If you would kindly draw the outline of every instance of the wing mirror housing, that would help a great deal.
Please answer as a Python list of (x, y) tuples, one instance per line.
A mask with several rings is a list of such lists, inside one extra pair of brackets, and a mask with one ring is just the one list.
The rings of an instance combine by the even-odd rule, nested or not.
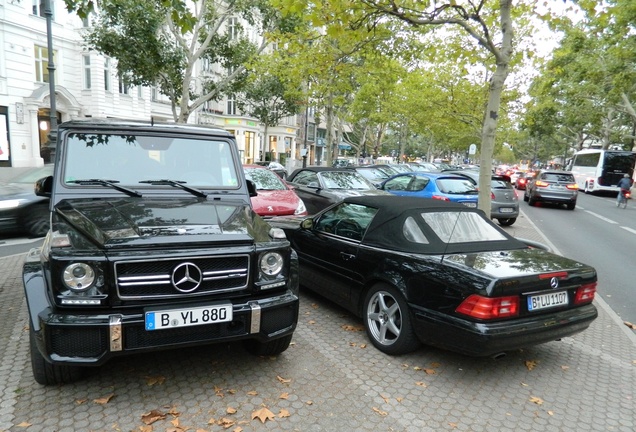
[(250, 197), (254, 197), (258, 195), (257, 190), (255, 183), (251, 180), (246, 180), (248, 192)]
[(37, 196), (48, 197), (50, 198), (52, 193), (53, 176), (49, 176), (38, 179), (35, 183), (34, 191)]
[(302, 229), (311, 229), (313, 226), (313, 220), (312, 218), (303, 219), (300, 225)]

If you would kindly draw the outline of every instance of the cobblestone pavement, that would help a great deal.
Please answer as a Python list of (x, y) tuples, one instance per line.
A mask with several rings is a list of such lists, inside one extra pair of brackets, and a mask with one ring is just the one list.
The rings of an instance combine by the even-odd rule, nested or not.
[[(20, 275), (23, 255), (0, 259), (0, 299), (3, 312), (0, 317), (0, 431), (100, 431), (145, 431), (144, 415), (152, 412), (162, 418), (152, 423), (152, 431), (318, 431), (329, 430), (356, 431), (636, 431), (636, 337), (599, 298), (599, 317), (588, 330), (576, 336), (511, 353), (500, 359), (476, 359), (426, 347), (408, 355), (393, 358), (378, 352), (367, 340), (360, 321), (335, 305), (304, 291), (301, 297), (301, 318), (290, 349), (276, 358), (251, 357), (239, 344), (227, 344), (118, 359), (97, 370), (82, 382), (58, 387), (44, 387), (33, 382), (28, 353), (28, 322)], [(514, 226), (505, 228), (515, 236), (546, 242), (523, 215)], [(263, 421), (254, 416), (265, 407), (274, 418)]]

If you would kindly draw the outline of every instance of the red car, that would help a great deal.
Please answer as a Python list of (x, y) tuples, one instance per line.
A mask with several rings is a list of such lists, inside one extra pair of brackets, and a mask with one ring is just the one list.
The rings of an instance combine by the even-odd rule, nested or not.
[(526, 188), (527, 182), (534, 178), (535, 173), (533, 172), (528, 172), (519, 175), (514, 184), (516, 189), (521, 190), (525, 190)]
[(293, 188), (272, 171), (263, 166), (255, 165), (243, 165), (246, 178), (254, 183), (256, 187), (258, 195), (251, 198), (252, 206), (255, 212), (263, 217), (281, 216), (296, 215), (303, 216), (308, 214), (305, 205), (295, 192)]

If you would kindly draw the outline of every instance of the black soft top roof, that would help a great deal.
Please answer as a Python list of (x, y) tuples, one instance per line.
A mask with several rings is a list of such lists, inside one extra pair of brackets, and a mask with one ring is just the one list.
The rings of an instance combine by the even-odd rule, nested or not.
[[(367, 230), (362, 241), (365, 245), (413, 253), (436, 254), (467, 252), (495, 251), (527, 248), (527, 245), (511, 236), (492, 222), (481, 210), (467, 207), (463, 204), (423, 198), (392, 196), (365, 196), (345, 198), (344, 202), (352, 203), (377, 208), (378, 210)], [(441, 240), (419, 215), (426, 212), (447, 212), (460, 214), (468, 212), (477, 214), (488, 224), (502, 234), (503, 240), (463, 243), (447, 243)], [(415, 243), (406, 239), (403, 233), (404, 220), (412, 216), (429, 241), (428, 244)]]

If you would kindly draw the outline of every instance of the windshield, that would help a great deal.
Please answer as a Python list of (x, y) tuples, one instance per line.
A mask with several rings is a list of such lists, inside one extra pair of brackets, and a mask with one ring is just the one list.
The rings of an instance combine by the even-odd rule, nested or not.
[(194, 187), (235, 189), (239, 185), (230, 141), (215, 141), (191, 138), (109, 134), (70, 134), (67, 141), (66, 158), (63, 175), (64, 182), (71, 186), (78, 185), (77, 180), (96, 179), (106, 179), (121, 186), (148, 187), (157, 187), (157, 184), (147, 183), (148, 179), (167, 179)]
[(324, 172), (320, 174), (325, 187), (329, 189), (362, 189), (364, 190), (375, 189), (372, 183), (371, 183), (355, 171), (339, 172), (335, 172)]
[(259, 168), (251, 169), (247, 168), (244, 169), (246, 178), (249, 180), (253, 181), (258, 191), (259, 190), (286, 190), (287, 188), (278, 175), (267, 169), (257, 169)]

